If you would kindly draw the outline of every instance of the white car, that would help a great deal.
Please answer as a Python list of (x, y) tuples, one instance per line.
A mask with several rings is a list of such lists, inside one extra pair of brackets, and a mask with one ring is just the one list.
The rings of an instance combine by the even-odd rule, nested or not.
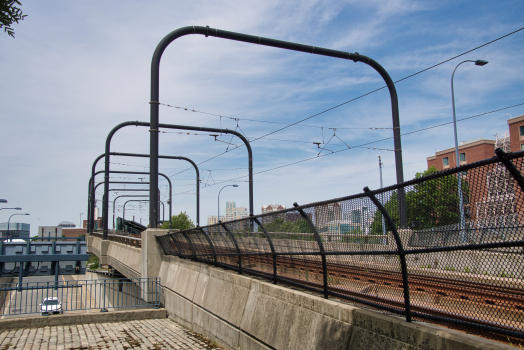
[(42, 316), (47, 314), (53, 314), (55, 313), (62, 314), (63, 312), (61, 303), (59, 299), (55, 297), (52, 297), (48, 298), (44, 298), (42, 302), (42, 304), (40, 304)]

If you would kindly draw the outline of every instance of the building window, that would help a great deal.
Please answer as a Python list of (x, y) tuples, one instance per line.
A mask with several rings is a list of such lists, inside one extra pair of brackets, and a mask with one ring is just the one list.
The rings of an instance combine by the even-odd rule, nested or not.
[(519, 125), (520, 136), (524, 136), (524, 125), (520, 126)]
[(444, 157), (443, 160), (443, 164), (444, 166), (448, 166), (449, 164), (449, 157)]
[(524, 144), (521, 144), (521, 151), (524, 150)]
[(459, 157), (460, 162), (464, 162), (466, 161), (466, 157), (465, 153), (461, 153), (460, 152)]

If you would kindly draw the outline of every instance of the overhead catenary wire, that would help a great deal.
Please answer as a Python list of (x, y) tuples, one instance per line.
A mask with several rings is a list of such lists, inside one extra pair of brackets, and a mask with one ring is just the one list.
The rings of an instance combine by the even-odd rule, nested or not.
[[(381, 90), (387, 86), (383, 86), (381, 87), (359, 96), (312, 115), (290, 124), (287, 124), (283, 127), (251, 140), (249, 142), (253, 142), (293, 126), (295, 126), (305, 121), (350, 103)], [(469, 50), (424, 69), (400, 79), (393, 82), (396, 83), (401, 82), (422, 73), (430, 70), (443, 64), (493, 43), (523, 30), (523, 27)], [(228, 152), (243, 146), (242, 144), (212, 157), (197, 164), (200, 165), (227, 153)], [(365, 145), (391, 139), (394, 137), (389, 137), (384, 139), (373, 141), (362, 145), (351, 147), (354, 148), (359, 148)], [(432, 128), (431, 126), (420, 130), (403, 134), (401, 135), (406, 135)], [(192, 168), (187, 168), (170, 176), (174, 176)], [(351, 148), (347, 148), (331, 153), (333, 154), (348, 150)], [(307, 160), (303, 160), (284, 165), (287, 166), (302, 162)], [(162, 103), (158, 103), (161, 105), (178, 108), (178, 107)], [(204, 112), (199, 112), (201, 113), (223, 117), (216, 114)], [(279, 166), (277, 168), (265, 170), (257, 173), (256, 174), (280, 168)], [(499, 109), (501, 110), (518, 106), (523, 104), (519, 104), (510, 107)], [(314, 159), (325, 156), (330, 154), (325, 154), (320, 156), (314, 157)], [(443, 123), (438, 126), (449, 124), (450, 123)], [(481, 115), (495, 112), (487, 112)], [(189, 109), (179, 107), (182, 109), (189, 110)], [(191, 111), (197, 112), (195, 109)]]
[[(251, 140), (250, 143), (266, 137), (270, 135), (296, 125), (310, 119), (340, 107), (386, 88), (388, 86), (383, 86), (381, 87), (359, 96), (341, 103), (332, 107), (290, 124), (287, 124), (283, 127)], [(395, 81), (393, 82), (396, 83), (401, 82), (420, 74), (428, 71), (443, 64), (465, 55), (516, 33), (524, 30), (524, 27), (523, 27), (490, 41), (445, 60), (417, 72)], [(223, 152), (218, 154), (197, 164), (200, 165), (227, 153), (228, 152)], [(240, 145), (228, 151), (231, 151), (244, 145)], [(192, 169), (190, 168), (185, 168), (182, 172)], [(204, 112), (211, 115), (221, 115)], [(159, 103), (163, 106), (168, 104)], [(176, 106), (167, 105), (174, 108)], [(179, 173), (173, 174), (175, 175), (180, 174)], [(391, 137), (386, 139), (391, 139)]]
[[(237, 127), (238, 125), (238, 121), (246, 121), (262, 123), (273, 124), (287, 125), (291, 126), (292, 124), (280, 122), (272, 121), (261, 120), (248, 118), (230, 117), (222, 115), (206, 112), (184, 107), (181, 107), (163, 103), (158, 103), (159, 105), (178, 109), (195, 113), (214, 116), (228, 119), (237, 121)], [(387, 127), (337, 127), (338, 129), (353, 130), (392, 130), (395, 128)], [(326, 126), (304, 125), (296, 125), (302, 127), (322, 129), (323, 128), (332, 128)], [(173, 133), (186, 134), (185, 132), (162, 132), (165, 133)], [(220, 127), (222, 128), (221, 123), (220, 119)], [(241, 131), (245, 136), (245, 134), (241, 129)], [(197, 135), (204, 135), (202, 134), (194, 134)], [(191, 133), (187, 133), (188, 135)]]
[[(253, 174), (259, 174), (283, 168), (289, 166), (320, 158), (326, 156), (358, 148), (364, 148), (372, 150), (380, 150), (395, 151), (390, 149), (385, 149), (373, 147), (367, 147), (368, 145), (392, 139), (392, 136), (381, 139), (372, 141), (355, 146), (348, 146), (348, 148), (332, 152), (307, 158), (286, 164), (271, 168), (256, 172)], [(486, 112), (463, 118), (456, 120), (459, 122), (494, 113), (516, 107), (524, 105), (524, 102), (513, 105)], [(453, 123), (453, 121), (449, 121), (424, 128), (415, 130), (401, 134), (401, 136), (409, 135), (431, 129), (451, 124)], [(245, 177), (244, 175), (239, 177), (226, 180), (217, 181), (212, 185), (207, 185), (207, 183), (202, 187), (206, 188), (228, 182), (238, 182), (236, 181)], [(184, 191), (185, 192), (174, 193), (173, 195), (189, 194), (195, 191), (194, 190)]]
[[(371, 147), (366, 147), (368, 145), (392, 139), (393, 136), (381, 139), (368, 142), (333, 152), (306, 158), (296, 161), (256, 172), (253, 174), (260, 174), (271, 171), (312, 160), (331, 155), (358, 148), (365, 148), (375, 150), (380, 150), (379, 148)], [(505, 107), (490, 111), (459, 119), (456, 121), (459, 122), (478, 117), (493, 113), (512, 108), (524, 105), (524, 101), (523, 103), (516, 104), (511, 106)], [(431, 129), (448, 125), (453, 123), (453, 121), (442, 123), (428, 127), (411, 131), (401, 134), (401, 136), (404, 136), (413, 134)], [(216, 183), (216, 185), (241, 179), (246, 177), (245, 175), (239, 177), (221, 181)], [(172, 194), (176, 195), (188, 193), (192, 193), (192, 190), (184, 192)], [(395, 150), (386, 149), (389, 151), (393, 151)], [(214, 186), (214, 185), (210, 185), (206, 187)]]

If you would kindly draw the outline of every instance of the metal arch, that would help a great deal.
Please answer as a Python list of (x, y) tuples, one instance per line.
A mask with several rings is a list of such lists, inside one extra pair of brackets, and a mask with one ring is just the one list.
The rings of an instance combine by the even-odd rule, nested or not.
[[(95, 221), (91, 222), (91, 217), (94, 217), (94, 206), (93, 209), (93, 213), (91, 210), (91, 203), (94, 203), (95, 199), (94, 193), (97, 187), (101, 184), (103, 184), (103, 181), (95, 186), (94, 191), (92, 188), (93, 183), (92, 182), (95, 176), (105, 171), (99, 171), (94, 173), (91, 177), (89, 182), (88, 199), (87, 225), (87, 231), (91, 233), (90, 228), (94, 226), (94, 222)], [(168, 176), (162, 173), (159, 173), (159, 176), (163, 176), (168, 182), (169, 186), (169, 217), (173, 216), (172, 215), (172, 185), (171, 181)], [(127, 171), (111, 171), (110, 169), (110, 173), (133, 174), (140, 174), (149, 175), (149, 172)], [(171, 220), (168, 227), (171, 228)], [(93, 196), (90, 195), (93, 190)], [(97, 160), (94, 164), (96, 165)]]
[[(249, 200), (250, 214), (253, 214), (254, 210), (253, 199), (253, 178), (252, 151), (249, 142), (242, 134), (233, 130), (225, 129), (201, 127), (179, 125), (167, 124), (157, 124), (156, 127), (171, 129), (186, 130), (210, 132), (232, 134), (240, 138), (244, 143), (248, 151), (249, 185)], [(152, 123), (135, 121), (129, 121), (118, 124), (110, 131), (106, 139), (104, 158), (105, 156), (105, 163), (104, 180), (106, 184), (104, 187), (104, 198), (102, 214), (104, 222), (104, 231), (103, 236), (106, 240), (108, 230), (107, 226), (108, 204), (108, 196), (107, 194), (109, 178), (109, 158), (111, 154), (110, 149), (111, 140), (116, 131), (126, 126), (150, 126)], [(158, 187), (158, 153), (156, 153), (156, 171), (150, 170), (150, 195), (152, 186)], [(156, 194), (154, 197), (150, 197), (150, 215), (154, 214), (155, 218), (150, 217), (150, 222), (155, 223), (151, 227), (157, 227), (156, 207), (151, 202), (152, 200), (155, 204), (158, 200), (158, 196)], [(154, 129), (152, 127), (149, 131), (153, 134)]]
[[(92, 168), (92, 175), (89, 181), (88, 190), (88, 200), (87, 223), (87, 231), (92, 232), (94, 225), (94, 211), (95, 195), (95, 191), (97, 187), (100, 183), (94, 186), (94, 180), (95, 176), (105, 171), (93, 172), (96, 168), (97, 163), (105, 154), (101, 154), (94, 162)], [(168, 181), (169, 187), (169, 216), (172, 217), (172, 185), (171, 181), (168, 176), (162, 173), (157, 174), (164, 177)], [(110, 171), (110, 173), (118, 173), (141, 174), (149, 174), (149, 172), (120, 171)]]
[[(113, 201), (113, 220), (114, 222), (116, 201), (118, 198), (125, 197), (148, 197), (148, 195), (120, 195), (116, 197), (115, 197)], [(104, 238), (107, 239), (107, 238), (108, 237)]]
[[(391, 102), (397, 184), (404, 182), (399, 112), (397, 92), (393, 81), (386, 70), (377, 62), (371, 58), (357, 52), (353, 53), (317, 47), (251, 35), (221, 30), (207, 26), (185, 26), (177, 29), (167, 34), (158, 44), (152, 56), (151, 70), (150, 115), (151, 130), (150, 137), (150, 170), (153, 175), (150, 191), (151, 201), (156, 201), (156, 194), (153, 189), (157, 187), (158, 181), (156, 174), (158, 173), (159, 135), (159, 95), (160, 63), (164, 50), (175, 40), (186, 35), (197, 34), (207, 37), (210, 35), (218, 38), (301, 52), (349, 60), (365, 63), (379, 73), (387, 85), (390, 95)], [(398, 192), (399, 200), (400, 224), (402, 228), (406, 227), (405, 196), (404, 188), (399, 188)], [(150, 226), (155, 227), (154, 207), (150, 202)]]
[[(94, 227), (94, 211), (95, 195), (93, 189), (92, 191), (94, 178), (97, 174), (104, 173), (104, 171), (95, 172), (96, 166), (99, 160), (105, 157), (105, 153), (96, 158), (92, 166), (92, 175), (89, 184), (88, 197), (89, 195), (88, 210), (88, 231)], [(199, 226), (200, 208), (200, 182), (198, 166), (189, 158), (178, 156), (174, 156), (160, 155), (159, 158), (168, 159), (184, 160), (190, 162), (196, 170), (196, 192), (197, 224)], [(149, 154), (137, 154), (131, 153), (111, 152), (110, 155), (136, 157), (149, 157)], [(164, 176), (168, 182), (170, 187), (170, 202), (172, 202), (172, 186), (171, 181), (165, 174), (159, 173), (159, 175)], [(128, 173), (147, 174), (151, 174), (148, 172), (130, 172)], [(110, 171), (110, 173), (127, 173), (123, 171)], [(171, 205), (170, 207), (170, 217), (172, 216)]]

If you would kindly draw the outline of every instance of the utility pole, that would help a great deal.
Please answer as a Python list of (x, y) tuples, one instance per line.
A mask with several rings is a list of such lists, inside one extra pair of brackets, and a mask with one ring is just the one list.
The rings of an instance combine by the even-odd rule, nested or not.
[[(381, 157), (379, 154), (378, 158), (379, 162), (380, 178), (380, 186), (381, 190), (383, 188), (383, 184), (382, 171), (383, 164), (381, 161)], [(386, 233), (385, 220), (383, 214), (382, 217), (382, 228), (383, 234), (385, 237)], [(381, 202), (383, 206), (384, 204), (384, 193), (381, 193)]]

